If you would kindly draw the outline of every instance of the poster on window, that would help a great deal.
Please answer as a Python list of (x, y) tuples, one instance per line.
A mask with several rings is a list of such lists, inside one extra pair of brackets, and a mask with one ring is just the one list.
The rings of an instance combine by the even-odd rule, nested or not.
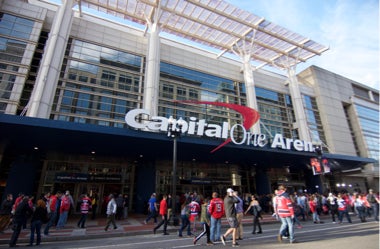
[(319, 160), (317, 159), (319, 158), (311, 158), (310, 160), (310, 164), (312, 168), (313, 172), (314, 175), (318, 175), (323, 173), (321, 164)]
[(324, 173), (329, 173), (331, 172), (330, 165), (328, 159), (324, 158), (322, 160), (323, 169)]

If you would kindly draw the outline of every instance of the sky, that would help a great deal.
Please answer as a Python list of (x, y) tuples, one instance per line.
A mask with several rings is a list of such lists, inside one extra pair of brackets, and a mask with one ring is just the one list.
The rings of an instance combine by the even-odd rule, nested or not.
[[(248, 11), (273, 23), (330, 48), (319, 56), (315, 56), (304, 63), (298, 64), (296, 70), (297, 73), (312, 65), (317, 66), (365, 85), (380, 90), (380, 70), (379, 35), (379, 0), (224, 0), (231, 4)], [(61, 3), (61, 0), (48, 0), (48, 1)], [(272, 67), (265, 67), (268, 71)]]
[(291, 31), (311, 39), (316, 42), (329, 47), (322, 55), (313, 57), (305, 63), (300, 63), (296, 69), (297, 73), (310, 66), (314, 65), (376, 89), (380, 91), (380, 84), (379, 80), (380, 72), (379, 57), (380, 59), (379, 46), (379, 0), (225, 0), (229, 3), (252, 13)]

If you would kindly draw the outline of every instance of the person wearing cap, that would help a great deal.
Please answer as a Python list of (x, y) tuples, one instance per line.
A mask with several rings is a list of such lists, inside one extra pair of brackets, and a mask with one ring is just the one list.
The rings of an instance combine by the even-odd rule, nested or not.
[(294, 217), (294, 211), (292, 203), (288, 193), (287, 194), (285, 186), (281, 185), (278, 188), (277, 194), (275, 200), (275, 211), (276, 215), (280, 218), (281, 222), (281, 226), (277, 238), (279, 242), (282, 242), (282, 237), (288, 229), (289, 235), (290, 243), (297, 243), (297, 242), (294, 237), (293, 221)]
[(237, 234), (237, 229), (239, 224), (237, 218), (237, 214), (235, 206), (235, 204), (239, 203), (239, 200), (236, 195), (234, 190), (230, 188), (228, 188), (226, 197), (224, 199), (224, 205), (225, 213), (228, 223), (230, 227), (220, 238), (224, 246), (226, 243), (226, 237), (230, 234), (232, 234), (232, 247), (237, 247), (240, 245), (236, 242)]
[(379, 204), (378, 202), (379, 198), (373, 191), (373, 189), (369, 189), (369, 192), (367, 196), (366, 195), (367, 200), (370, 205), (371, 213), (373, 214), (376, 221), (379, 221)]

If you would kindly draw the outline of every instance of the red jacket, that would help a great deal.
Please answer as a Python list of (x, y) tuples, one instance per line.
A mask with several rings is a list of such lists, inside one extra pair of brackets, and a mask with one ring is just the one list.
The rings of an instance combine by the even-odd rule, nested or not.
[(211, 198), (210, 204), (208, 210), (211, 216), (216, 219), (219, 219), (223, 217), (225, 211), (224, 210), (224, 203), (222, 199), (218, 198), (213, 198), (212, 200)]
[(52, 213), (56, 211), (57, 203), (57, 197), (56, 195), (52, 195), (51, 197), (50, 195), (49, 202), (50, 208), (50, 212), (52, 212)]
[(159, 213), (162, 217), (163, 216), (167, 214), (167, 201), (164, 199), (162, 199), (160, 203)]
[(294, 216), (294, 210), (290, 199), (286, 192), (282, 191), (284, 190), (279, 190), (277, 195), (275, 199), (275, 205), (276, 209), (275, 211), (278, 216), (282, 218)]
[(61, 199), (60, 213), (62, 213), (66, 211), (67, 213), (70, 209), (70, 201), (69, 197), (65, 195), (66, 196), (62, 196)]
[(87, 214), (92, 207), (91, 200), (89, 197), (83, 197), (81, 201), (80, 209), (82, 214)]

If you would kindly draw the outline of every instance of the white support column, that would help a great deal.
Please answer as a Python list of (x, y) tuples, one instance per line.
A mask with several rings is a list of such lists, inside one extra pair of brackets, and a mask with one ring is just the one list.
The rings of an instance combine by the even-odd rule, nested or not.
[(160, 40), (159, 35), (160, 31), (159, 27), (157, 23), (148, 23), (149, 27), (150, 33), (149, 31), (148, 49), (146, 59), (146, 66), (144, 87), (143, 108), (149, 110), (154, 117), (158, 114), (158, 100), (159, 90), (160, 68)]
[(74, 0), (63, 0), (62, 5), (58, 8), (46, 46), (34, 88), (31, 97), (26, 115), (32, 117), (49, 118), (59, 77), (60, 70), (71, 28), (73, 19), (73, 12), (72, 7), (76, 4)]
[(303, 102), (301, 94), (299, 87), (299, 84), (295, 73), (295, 69), (291, 66), (289, 69), (288, 67), (289, 88), (292, 101), (296, 119), (296, 121), (294, 124), (294, 128), (298, 128), (299, 139), (307, 141), (311, 141), (311, 137), (309, 132), (308, 125), (305, 112), (304, 109)]
[[(258, 106), (256, 96), (255, 86), (253, 72), (252, 67), (250, 63), (250, 54), (245, 54), (242, 56), (243, 62), (243, 67), (244, 77), (246, 92), (247, 102), (247, 106), (254, 109), (258, 111)], [(258, 121), (251, 129), (252, 134), (253, 133), (260, 134), (260, 125)]]

